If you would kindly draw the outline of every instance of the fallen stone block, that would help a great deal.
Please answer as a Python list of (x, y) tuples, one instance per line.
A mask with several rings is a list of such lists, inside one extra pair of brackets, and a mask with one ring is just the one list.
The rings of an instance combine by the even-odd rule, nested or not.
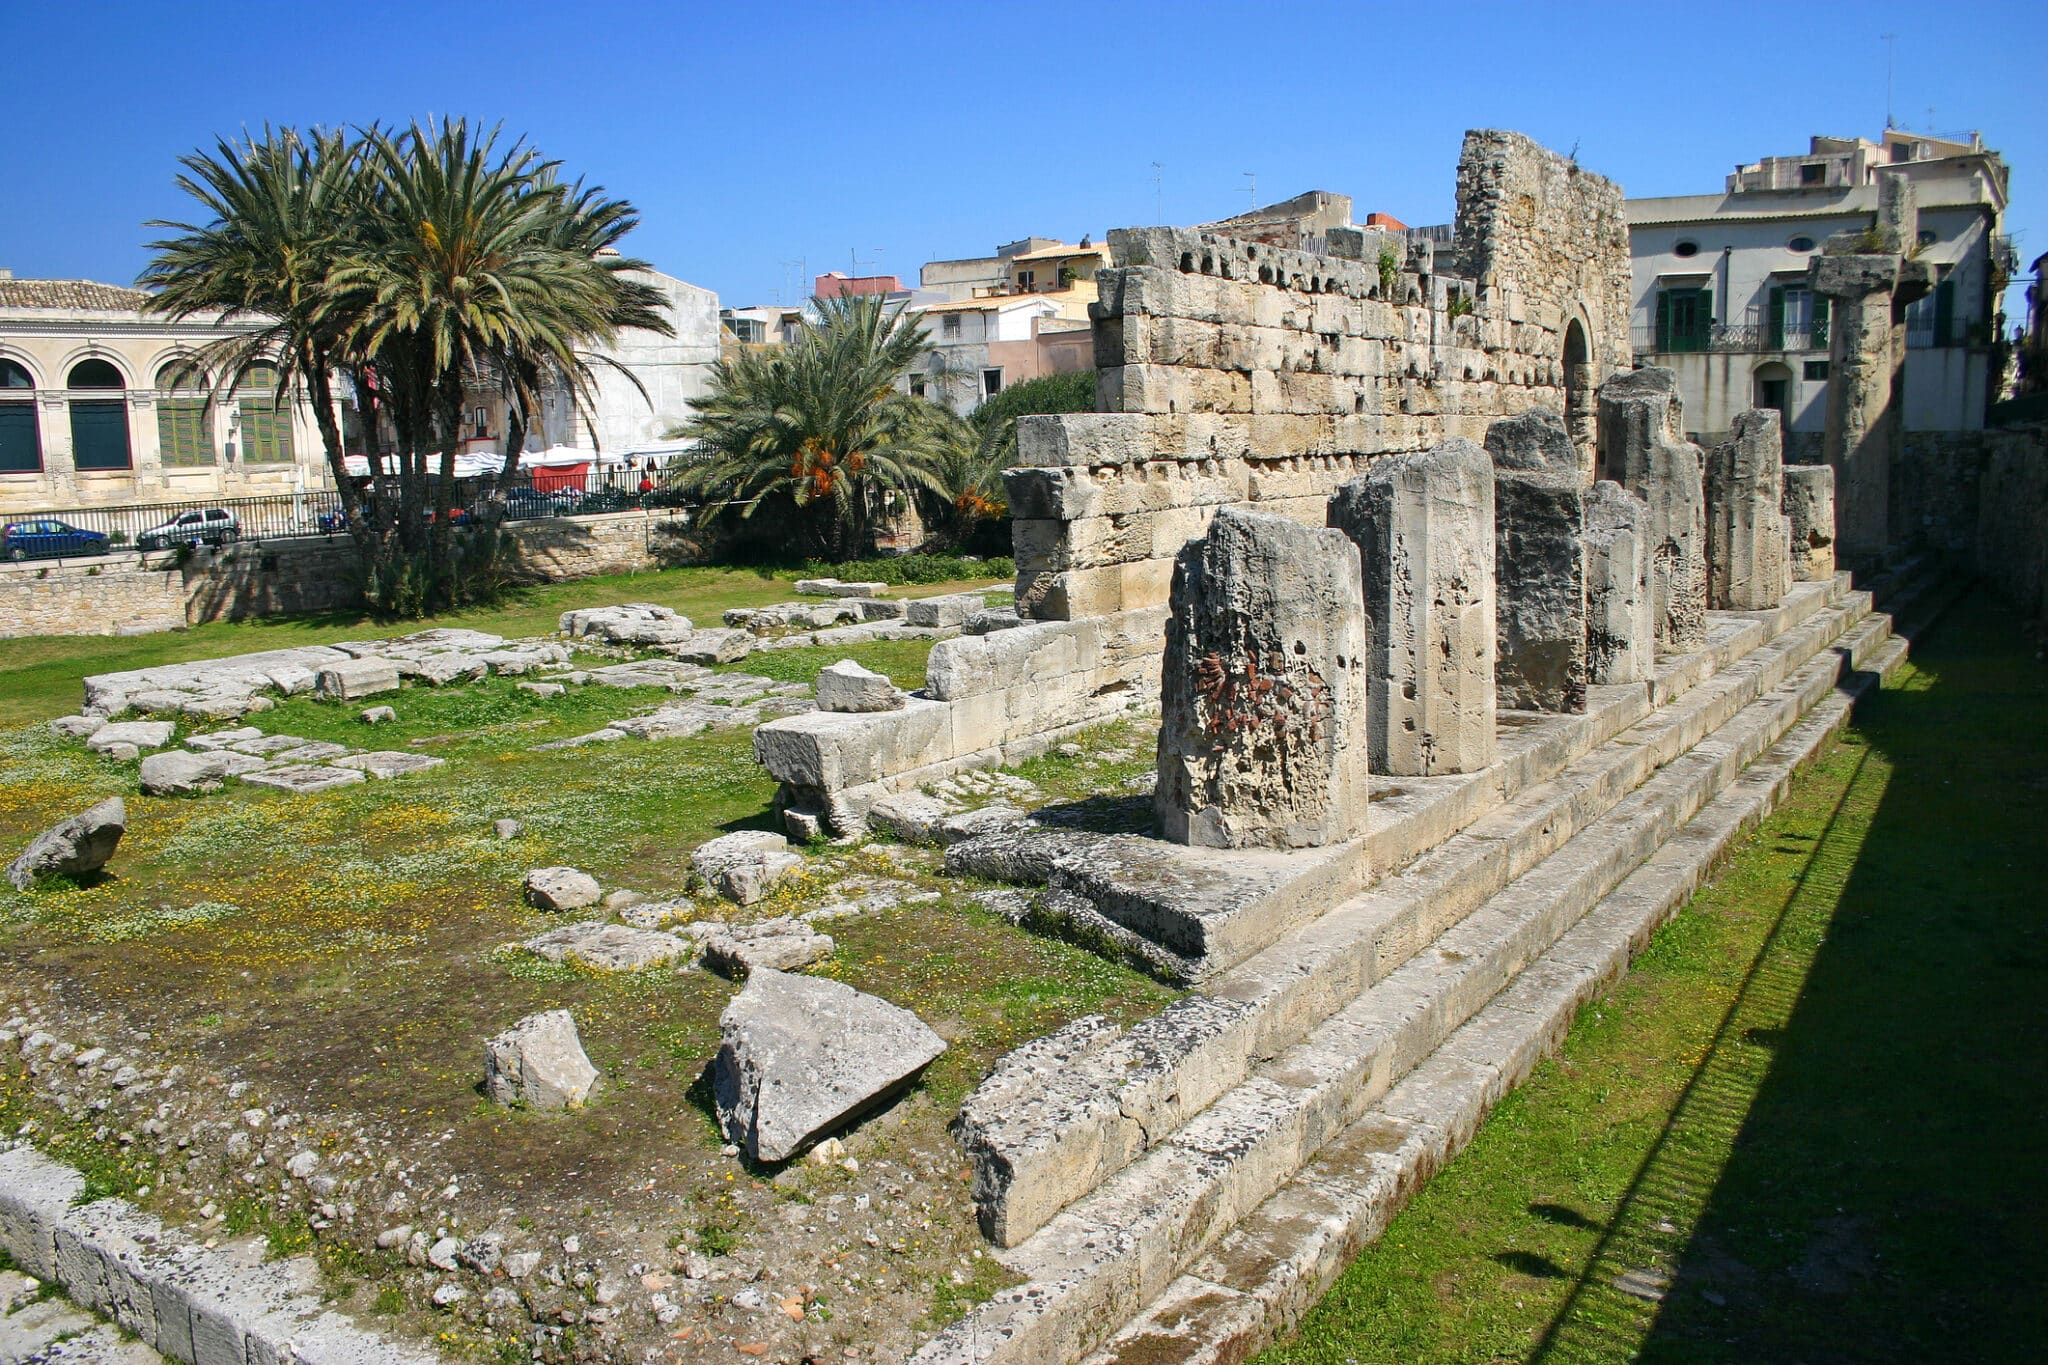
[(247, 726), (187, 737), (186, 747), (195, 752), (210, 752), (230, 747), (237, 744), (263, 737), (263, 732), (256, 727)]
[(433, 756), (402, 751), (374, 751), (369, 753), (351, 754), (332, 759), (332, 766), (356, 769), (377, 780), (385, 780), (442, 766), (446, 760)]
[(1025, 825), (975, 836), (949, 846), (944, 857), (947, 874), (1025, 885), (1043, 885), (1050, 880), (1054, 866), (1064, 858), (1083, 858), (1110, 836), (1088, 831)]
[(874, 581), (844, 581), (837, 578), (826, 578), (798, 580), (793, 590), (801, 596), (848, 597), (873, 598), (886, 591), (887, 584)]
[(970, 614), (963, 625), (963, 633), (967, 635), (983, 635), (998, 631), (1012, 629), (1031, 623), (1020, 617), (1014, 605), (981, 609)]
[(876, 800), (868, 813), (867, 822), (870, 829), (908, 843), (930, 843), (936, 841), (938, 824), (958, 810), (955, 804), (915, 791), (888, 795)]
[(304, 737), (292, 735), (264, 735), (260, 731), (248, 738), (234, 741), (227, 746), (237, 752), (267, 757), (273, 756), (283, 751), (308, 743)]
[(563, 695), (567, 688), (561, 683), (530, 681), (523, 681), (515, 685), (517, 689), (543, 698)]
[(969, 840), (1014, 829), (1027, 821), (1026, 811), (1004, 804), (993, 804), (976, 809), (950, 814), (940, 820), (932, 830), (932, 838), (943, 847)]
[(583, 1050), (572, 1015), (565, 1009), (530, 1015), (485, 1044), (485, 1085), (491, 1100), (505, 1106), (520, 1105), (539, 1110), (556, 1110), (580, 1106), (598, 1081), (600, 1075)]
[(980, 593), (947, 595), (909, 600), (906, 604), (904, 619), (908, 625), (928, 628), (961, 627), (970, 615), (983, 609), (985, 604)]
[(872, 671), (851, 660), (841, 660), (822, 669), (815, 684), (818, 708), (826, 711), (860, 713), (901, 709), (904, 703), (903, 695), (886, 675)]
[(710, 628), (692, 632), (686, 637), (664, 651), (680, 661), (707, 667), (737, 661), (744, 658), (753, 651), (756, 641), (754, 636), (746, 630), (726, 628)]
[(299, 794), (312, 794), (363, 782), (366, 776), (360, 771), (325, 766), (305, 765), (288, 765), (249, 773), (241, 779), (245, 784), (268, 787)]
[(111, 722), (98, 728), (86, 740), (87, 747), (94, 752), (107, 753), (114, 745), (128, 745), (138, 750), (150, 750), (162, 748), (169, 743), (175, 730), (175, 723), (170, 721), (129, 721), (125, 722)]
[(270, 757), (275, 763), (322, 763), (350, 752), (347, 746), (326, 741), (310, 741), (273, 753)]
[(818, 933), (799, 921), (783, 917), (752, 925), (726, 927), (704, 940), (704, 966), (729, 979), (742, 980), (758, 970), (795, 971), (811, 965), (830, 955), (836, 945), (830, 936)]
[(398, 689), (400, 685), (399, 669), (395, 661), (375, 656), (366, 656), (327, 665), (318, 671), (314, 691), (316, 696), (329, 700), (347, 701)]
[(781, 1162), (797, 1154), (811, 1141), (860, 1117), (905, 1086), (946, 1049), (946, 1043), (914, 1014), (838, 982), (757, 969), (721, 1016), (721, 1045), (714, 1068), (714, 1089), (722, 1130), (752, 1161)]
[(268, 709), (271, 704), (268, 699), (247, 695), (216, 694), (193, 698), (185, 702), (180, 709), (183, 714), (209, 719), (224, 719), (237, 718), (253, 710)]
[(524, 896), (528, 904), (543, 910), (556, 911), (579, 909), (594, 904), (600, 899), (601, 889), (596, 879), (589, 874), (571, 867), (550, 867), (531, 870), (524, 881)]
[(288, 696), (301, 695), (313, 691), (317, 684), (317, 675), (314, 670), (296, 665), (284, 665), (271, 670), (268, 676), (272, 684), (279, 693)]
[(860, 619), (865, 622), (902, 620), (906, 610), (903, 599), (875, 598), (860, 598), (857, 603)]
[(376, 706), (365, 709), (359, 716), (359, 720), (364, 723), (373, 725), (392, 722), (396, 721), (397, 717), (394, 709), (389, 706)]
[(117, 847), (126, 829), (125, 805), (122, 799), (114, 796), (44, 831), (7, 868), (8, 881), (19, 891), (27, 891), (43, 876), (86, 876), (101, 869)]
[(168, 751), (152, 754), (142, 760), (140, 771), (140, 788), (145, 795), (161, 796), (218, 790), (227, 776), (238, 776), (264, 767), (262, 759), (226, 750), (209, 752)]
[(523, 832), (523, 824), (519, 820), (510, 818), (501, 818), (493, 821), (492, 828), (494, 837), (506, 841), (518, 838)]
[(771, 831), (748, 830), (732, 833), (709, 840), (692, 853), (691, 870), (718, 893), (742, 905), (753, 904), (795, 875), (803, 865), (801, 857), (788, 851), (787, 838)]
[(525, 941), (523, 948), (555, 963), (567, 961), (602, 971), (628, 972), (644, 970), (677, 961), (691, 951), (690, 945), (674, 935), (641, 928), (595, 921), (560, 927)]
[(57, 718), (49, 722), (51, 732), (64, 738), (86, 739), (108, 723), (104, 717), (74, 715)]
[(472, 681), (483, 676), (487, 670), (482, 658), (474, 655), (454, 652), (440, 652), (426, 655), (417, 659), (400, 661), (397, 666), (399, 675), (416, 678), (432, 686), (443, 686), (451, 683)]

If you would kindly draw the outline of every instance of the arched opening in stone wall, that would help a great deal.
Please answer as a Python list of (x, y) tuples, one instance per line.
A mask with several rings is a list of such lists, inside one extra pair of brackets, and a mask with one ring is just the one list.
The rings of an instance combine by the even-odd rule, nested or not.
[(1564, 421), (1575, 448), (1579, 453), (1582, 473), (1592, 474), (1597, 444), (1597, 413), (1590, 350), (1583, 324), (1575, 317), (1568, 324), (1564, 338), (1563, 357), (1565, 400)]

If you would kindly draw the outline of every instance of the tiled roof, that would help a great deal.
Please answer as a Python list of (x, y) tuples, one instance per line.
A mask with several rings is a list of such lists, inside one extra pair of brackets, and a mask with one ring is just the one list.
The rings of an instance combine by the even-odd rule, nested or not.
[(31, 308), (83, 311), (134, 311), (142, 308), (150, 296), (142, 291), (83, 280), (21, 279), (0, 279), (0, 307)]

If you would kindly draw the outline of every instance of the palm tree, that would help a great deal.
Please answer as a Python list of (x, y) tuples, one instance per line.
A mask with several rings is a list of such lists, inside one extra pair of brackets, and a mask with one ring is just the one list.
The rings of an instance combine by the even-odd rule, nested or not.
[(691, 420), (673, 434), (695, 439), (708, 457), (685, 475), (685, 487), (706, 495), (706, 514), (751, 519), (764, 507), (797, 509), (807, 548), (848, 560), (870, 551), (890, 492), (944, 494), (939, 466), (947, 451), (970, 438), (957, 418), (936, 405), (898, 390), (895, 385), (932, 347), (916, 316), (873, 296), (813, 301), (819, 314), (790, 345), (742, 354), (716, 366), (710, 393)]
[(147, 225), (181, 234), (150, 244), (156, 255), (139, 282), (154, 293), (146, 307), (179, 320), (203, 312), (218, 314), (221, 322), (254, 321), (255, 328), (205, 347), (195, 365), (210, 375), (209, 384), (228, 384), (255, 360), (271, 362), (278, 370), (280, 403), (295, 383), (304, 382), (352, 535), (366, 561), (374, 556), (375, 519), (365, 516), (346, 468), (346, 455), (334, 401), (332, 375), (342, 363), (336, 330), (322, 319), (327, 279), (351, 240), (361, 209), (359, 148), (340, 132), (265, 129), (263, 136), (243, 144), (218, 139), (213, 150), (185, 156), (177, 183), (204, 208), (209, 220), (199, 224), (157, 220)]
[[(557, 165), (519, 141), (500, 152), (497, 129), (474, 136), (465, 119), (391, 135), (374, 129), (365, 135), (365, 168), (371, 187), (358, 244), (328, 276), (325, 314), (342, 330), (344, 347), (371, 367), (393, 416), (408, 504), (439, 511), (452, 505), (465, 380), (495, 375), (515, 393), (524, 424), (546, 380), (565, 383), (579, 400), (590, 392), (591, 365), (584, 347), (612, 341), (624, 325), (671, 333), (656, 291), (626, 277), (647, 263), (626, 256), (598, 255), (638, 222), (630, 205), (557, 180)], [(452, 518), (402, 517), (402, 537), (427, 524), (423, 589), (431, 600), (452, 591)], [(517, 446), (507, 454), (507, 470), (516, 466)]]

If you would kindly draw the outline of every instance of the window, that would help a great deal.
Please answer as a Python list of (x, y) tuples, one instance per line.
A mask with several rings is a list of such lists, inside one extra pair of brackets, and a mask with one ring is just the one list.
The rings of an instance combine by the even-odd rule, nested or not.
[(942, 335), (950, 337), (956, 337), (960, 335), (962, 330), (961, 316), (956, 313), (947, 313), (942, 316)]
[[(1825, 297), (1817, 298), (1806, 283), (1802, 280), (1775, 285), (1769, 289), (1766, 347), (1772, 350), (1797, 350), (1816, 349), (1825, 343)], [(1818, 330), (1819, 340), (1814, 339)]]
[(1035, 272), (1030, 270), (1021, 270), (1016, 272), (1015, 281), (1017, 289), (1023, 292), (1032, 292), (1035, 284)]
[(244, 371), (237, 383), (242, 455), (245, 464), (291, 463), (294, 459), (290, 404), (280, 405), (277, 399), (279, 376), (274, 366), (258, 363)]
[(1712, 320), (1712, 293), (1709, 288), (1687, 285), (1666, 285), (1657, 296), (1654, 349), (1664, 352), (1699, 352), (1708, 349)]
[(1824, 360), (1818, 361), (1806, 361), (1803, 365), (1803, 379), (1810, 382), (1825, 382), (1829, 376), (1829, 362)]
[(909, 390), (912, 396), (918, 398), (927, 398), (927, 383), (923, 378), (910, 381)]
[(763, 320), (746, 318), (727, 319), (727, 325), (737, 341), (748, 344), (760, 344), (766, 341), (766, 324)]
[[(74, 468), (81, 470), (125, 470), (133, 468), (125, 397), (117, 396), (111, 399), (72, 399), (69, 403)], [(67, 388), (75, 391), (122, 390), (126, 385), (118, 370), (106, 360), (87, 359), (74, 366), (67, 377)]]
[(1673, 254), (1682, 258), (1690, 258), (1696, 256), (1700, 250), (1698, 242), (1688, 239), (1677, 241), (1673, 248)]
[(985, 399), (992, 397), (1000, 393), (1003, 387), (1003, 370), (999, 368), (991, 368), (982, 370), (982, 394)]
[(1827, 168), (1825, 163), (1806, 163), (1800, 167), (1800, 182), (1802, 186), (1822, 186), (1826, 185)]
[(207, 378), (184, 362), (174, 360), (161, 368), (155, 382), (160, 394), (156, 404), (160, 460), (167, 467), (212, 466), (216, 459), (212, 421), (212, 406), (205, 391)]
[(1815, 249), (1816, 245), (1815, 239), (1805, 234), (1792, 237), (1787, 244), (1789, 250), (1799, 253), (1810, 253)]
[[(38, 473), (42, 467), (36, 409), (32, 401), (0, 401), (0, 473)], [(34, 388), (33, 380), (24, 367), (12, 361), (0, 360), (0, 394), (29, 394)]]

